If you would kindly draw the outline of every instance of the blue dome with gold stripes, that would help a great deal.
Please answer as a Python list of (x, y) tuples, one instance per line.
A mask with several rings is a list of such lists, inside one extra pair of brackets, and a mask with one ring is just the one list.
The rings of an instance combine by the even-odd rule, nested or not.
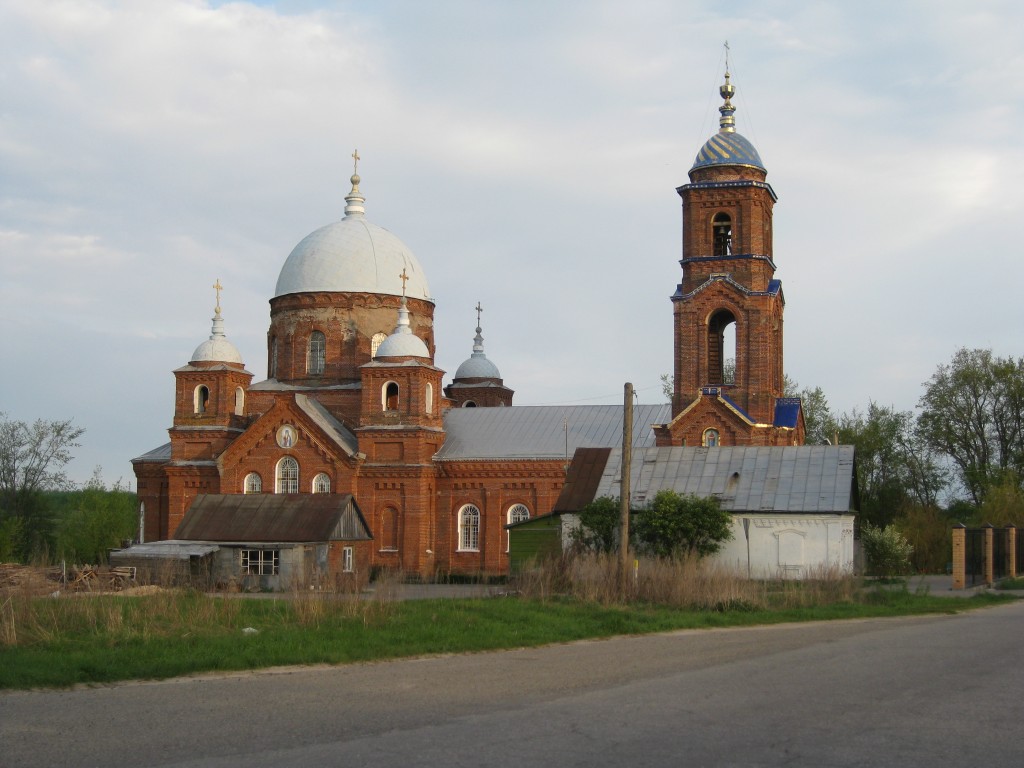
[(730, 74), (727, 69), (725, 73), (725, 81), (719, 90), (724, 102), (719, 108), (720, 116), (720, 129), (701, 148), (690, 171), (717, 166), (744, 166), (756, 168), (767, 172), (753, 144), (735, 130), (735, 107), (730, 100), (736, 90), (730, 81)]
[(766, 171), (757, 151), (749, 140), (735, 132), (720, 131), (711, 137), (701, 148), (697, 154), (691, 170), (714, 166), (731, 165), (750, 166)]

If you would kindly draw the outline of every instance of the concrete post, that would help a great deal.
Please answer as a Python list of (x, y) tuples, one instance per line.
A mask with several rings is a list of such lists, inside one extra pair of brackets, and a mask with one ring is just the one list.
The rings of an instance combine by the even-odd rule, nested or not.
[(952, 572), (952, 589), (957, 590), (961, 590), (965, 588), (966, 584), (966, 528), (961, 522), (952, 529), (952, 561), (953, 565)]

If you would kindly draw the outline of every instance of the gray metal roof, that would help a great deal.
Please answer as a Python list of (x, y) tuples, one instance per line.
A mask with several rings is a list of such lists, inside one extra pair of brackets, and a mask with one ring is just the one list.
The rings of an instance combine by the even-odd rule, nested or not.
[(295, 394), (295, 403), (307, 416), (351, 456), (358, 452), (358, 443), (356, 437), (321, 404), (317, 401), (303, 394)]
[(111, 562), (115, 563), (122, 559), (164, 559), (187, 560), (193, 557), (201, 557), (215, 552), (219, 549), (218, 545), (204, 542), (182, 541), (169, 541), (150, 542), (134, 545), (128, 548), (111, 552), (110, 557)]
[(171, 444), (172, 443), (168, 442), (142, 455), (132, 459), (131, 462), (166, 462), (170, 461), (172, 455)]
[[(585, 406), (524, 406), (450, 409), (444, 414), (445, 443), (435, 456), (436, 460), (558, 458), (566, 458), (566, 422), (568, 426), (568, 456), (572, 456), (576, 448), (609, 447), (622, 446), (623, 405), (589, 405)], [(665, 423), (671, 418), (670, 404), (634, 406), (632, 444), (634, 449), (655, 445), (651, 425)]]
[[(718, 497), (724, 509), (732, 512), (847, 513), (860, 507), (855, 481), (854, 446), (748, 447), (650, 447), (634, 452), (631, 474), (631, 499), (635, 506), (642, 507), (661, 489), (670, 489), (679, 493)], [(611, 451), (594, 496), (620, 496), (621, 449)]]

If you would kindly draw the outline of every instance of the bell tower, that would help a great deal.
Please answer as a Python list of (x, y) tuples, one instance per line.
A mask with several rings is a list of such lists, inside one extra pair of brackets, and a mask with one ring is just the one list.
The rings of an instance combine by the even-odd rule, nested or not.
[(701, 147), (689, 172), (690, 182), (677, 188), (683, 211), (682, 279), (673, 296), (674, 344), (673, 422), (656, 428), (659, 445), (788, 445), (803, 441), (798, 399), (783, 397), (783, 312), (785, 303), (773, 256), (772, 229), (773, 206), (778, 198), (766, 180), (767, 171), (752, 143), (736, 131), (734, 97), (736, 91), (727, 68), (721, 88), (720, 129)]

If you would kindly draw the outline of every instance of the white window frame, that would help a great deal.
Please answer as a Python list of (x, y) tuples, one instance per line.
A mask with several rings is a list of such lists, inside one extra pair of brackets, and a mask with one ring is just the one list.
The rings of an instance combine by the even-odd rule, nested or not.
[(329, 476), (325, 473), (321, 472), (314, 477), (312, 485), (312, 493), (316, 494), (321, 493), (331, 493), (331, 481)]
[(354, 548), (351, 546), (344, 546), (342, 552), (342, 572), (346, 573), (350, 573), (354, 572)]
[(254, 494), (262, 492), (262, 478), (257, 472), (250, 472), (245, 477), (243, 485), (243, 494)]
[[(506, 513), (507, 523), (510, 524), (524, 521), (530, 519), (531, 515), (529, 508), (524, 504), (518, 503), (510, 506)], [(509, 532), (506, 530), (506, 552), (509, 552), (510, 540)]]
[(427, 382), (425, 386), (425, 413), (429, 415), (433, 413), (433, 390), (432, 383)]
[(307, 373), (311, 375), (319, 375), (324, 374), (326, 354), (326, 338), (324, 333), (315, 329), (310, 335), (307, 346)]
[[(275, 471), (275, 493), (281, 494), (294, 493), (299, 493), (299, 475), (300, 477), (299, 465), (296, 459), (291, 456), (284, 456), (278, 461)], [(293, 466), (294, 472), (290, 473)], [(284, 474), (289, 471), (288, 475)]]
[(245, 391), (242, 387), (236, 387), (235, 394), (235, 415), (244, 415)]
[(240, 554), (240, 560), (241, 572), (245, 575), (258, 575), (262, 576), (279, 575), (280, 569), (280, 549), (241, 549)]
[(461, 507), (458, 514), (458, 551), (479, 551), (479, 539), (481, 520), (481, 510), (473, 504), (466, 504)]

